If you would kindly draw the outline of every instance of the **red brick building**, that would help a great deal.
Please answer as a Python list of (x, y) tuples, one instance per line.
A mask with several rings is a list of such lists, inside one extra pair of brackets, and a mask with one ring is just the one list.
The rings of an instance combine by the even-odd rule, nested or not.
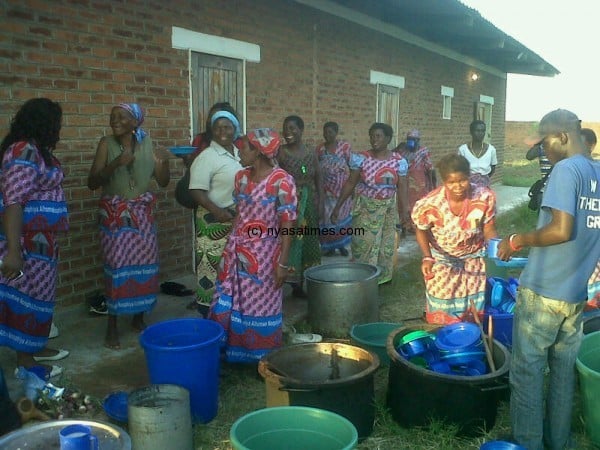
[[(468, 126), (474, 117), (481, 117), (489, 124), (490, 140), (502, 154), (505, 130), (506, 72), (548, 76), (558, 72), (551, 65), (456, 0), (380, 0), (373, 2), (358, 0), (174, 0), (167, 2), (160, 0), (5, 0), (0, 3), (0, 128), (4, 135), (12, 116), (24, 100), (41, 95), (60, 102), (64, 111), (61, 139), (56, 152), (66, 172), (65, 186), (70, 210), (71, 231), (61, 242), (58, 300), (67, 304), (81, 302), (85, 293), (102, 286), (102, 266), (95, 218), (99, 192), (90, 192), (85, 183), (99, 137), (109, 132), (108, 119), (112, 105), (121, 102), (137, 102), (147, 111), (144, 127), (158, 145), (187, 145), (191, 136), (202, 130), (206, 111), (214, 101), (228, 100), (237, 107), (246, 129), (262, 125), (280, 129), (284, 116), (298, 113), (306, 122), (305, 139), (312, 144), (320, 140), (322, 123), (331, 120), (339, 122), (342, 136), (357, 149), (368, 148), (368, 127), (376, 120), (390, 123), (400, 138), (413, 127), (421, 129), (423, 143), (431, 148), (436, 159), (469, 139)], [(192, 214), (174, 201), (173, 188), (184, 170), (181, 161), (171, 161), (172, 181), (167, 189), (156, 189), (159, 199), (157, 212), (162, 280), (192, 273)]]

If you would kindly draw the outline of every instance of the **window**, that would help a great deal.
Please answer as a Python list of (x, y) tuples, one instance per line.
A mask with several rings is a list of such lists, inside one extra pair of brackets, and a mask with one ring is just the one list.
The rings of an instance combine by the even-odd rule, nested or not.
[(442, 106), (442, 119), (451, 119), (452, 107), (452, 99), (454, 96), (454, 89), (450, 87), (445, 86), (441, 86), (441, 93), (443, 101)]

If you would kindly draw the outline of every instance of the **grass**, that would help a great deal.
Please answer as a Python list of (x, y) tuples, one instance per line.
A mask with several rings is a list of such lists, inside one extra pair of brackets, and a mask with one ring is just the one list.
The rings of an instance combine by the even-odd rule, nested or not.
[(502, 168), (502, 183), (509, 186), (528, 187), (532, 185), (536, 180), (540, 178), (539, 164), (537, 159), (530, 161), (526, 159), (521, 147), (507, 145), (505, 148), (505, 159)]

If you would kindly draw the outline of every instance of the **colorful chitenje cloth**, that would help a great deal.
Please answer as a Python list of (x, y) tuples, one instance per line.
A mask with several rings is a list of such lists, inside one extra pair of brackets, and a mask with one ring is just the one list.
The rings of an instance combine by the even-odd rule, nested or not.
[[(411, 212), (417, 200), (422, 198), (433, 189), (430, 176), (430, 173), (433, 169), (433, 164), (431, 160), (429, 148), (423, 146), (414, 151), (404, 148), (399, 151), (399, 154), (406, 159), (409, 165), (408, 174), (408, 192), (409, 212)], [(405, 224), (414, 230), (414, 222), (409, 224)]]
[(257, 362), (261, 357), (282, 345), (282, 310), (283, 290), (275, 287), (275, 275), (281, 249), (280, 241), (270, 230), (279, 230), (282, 222), (296, 220), (296, 192), (293, 178), (282, 169), (276, 168), (268, 177), (258, 183), (250, 181), (250, 169), (244, 169), (236, 174), (234, 192), (238, 213), (233, 230), (229, 236), (222, 259), (214, 297), (209, 313), (209, 318), (221, 324), (226, 331), (224, 338), (226, 359), (230, 362)]
[(23, 209), (23, 220), (21, 244), (23, 249), (24, 265), (22, 269), (24, 276), (11, 282), (0, 275), (0, 346), (7, 346), (17, 351), (35, 354), (46, 346), (54, 309), (57, 278), (57, 264), (58, 252), (57, 233), (68, 231), (68, 220), (67, 207), (63, 190), (61, 185), (64, 175), (59, 163), (54, 157), (50, 165), (46, 163), (36, 146), (28, 142), (17, 142), (8, 148), (4, 155), (0, 172), (0, 239), (0, 259), (4, 259), (7, 252), (7, 244), (3, 221), (6, 208), (14, 204), (20, 204)]
[(352, 227), (356, 230), (365, 230), (363, 234), (352, 239), (352, 254), (354, 259), (360, 262), (376, 265), (382, 270), (378, 282), (382, 284), (392, 280), (393, 272), (393, 257), (395, 250), (395, 226), (398, 221), (398, 212), (396, 200), (396, 193), (399, 177), (407, 175), (408, 165), (405, 159), (393, 152), (389, 158), (383, 160), (374, 158), (368, 150), (360, 153), (353, 153), (350, 162), (350, 170), (360, 170), (360, 181), (357, 185), (356, 190)]
[(600, 261), (599, 261), (593, 273), (589, 280), (588, 285), (588, 300), (584, 311), (587, 312), (596, 311), (600, 311)]
[[(351, 241), (351, 235), (347, 233), (339, 233), (340, 229), (348, 229), (352, 223), (352, 209), (353, 205), (352, 198), (348, 198), (340, 207), (337, 224), (331, 224), (329, 219), (340, 195), (342, 188), (349, 176), (349, 162), (352, 150), (350, 145), (347, 141), (337, 140), (335, 150), (331, 153), (322, 142), (316, 149), (316, 153), (321, 171), (322, 182), (324, 214), (320, 221), (320, 226), (323, 231), (320, 238), (321, 248), (325, 251), (347, 247)], [(328, 232), (335, 229), (334, 233)]]
[(105, 292), (109, 314), (116, 315), (144, 313), (154, 307), (158, 290), (158, 254), (156, 225), (152, 213), (156, 200), (155, 195), (149, 191), (133, 199), (125, 200), (118, 196), (103, 197), (100, 202), (100, 240), (104, 263)]
[(315, 153), (307, 149), (302, 155), (298, 157), (283, 146), (278, 154), (277, 159), (281, 167), (293, 177), (296, 186), (298, 199), (297, 216), (297, 227), (304, 231), (293, 237), (288, 264), (296, 270), (286, 281), (302, 284), (304, 271), (313, 266), (321, 264), (321, 250), (319, 240), (319, 231), (317, 203), (315, 182), (317, 166)]
[[(232, 228), (232, 222), (219, 222), (215, 221), (213, 214), (200, 205), (197, 205), (195, 213), (195, 254), (197, 282), (196, 297), (197, 303), (209, 305), (214, 295), (218, 266), (227, 241), (227, 238)], [(230, 206), (231, 213), (235, 216), (235, 208)]]
[(496, 204), (495, 194), (489, 188), (471, 186), (471, 191), (460, 214), (455, 216), (451, 211), (444, 186), (440, 186), (415, 204), (412, 214), (413, 221), (419, 229), (428, 231), (432, 234), (431, 251), (435, 261), (432, 268), (433, 278), (425, 280), (426, 292), (426, 307), (425, 316), (427, 323), (448, 324), (464, 320), (472, 299), (478, 311), (484, 310), (486, 281), (486, 270), (484, 258), (485, 242), (483, 232), (483, 226), (494, 220)]

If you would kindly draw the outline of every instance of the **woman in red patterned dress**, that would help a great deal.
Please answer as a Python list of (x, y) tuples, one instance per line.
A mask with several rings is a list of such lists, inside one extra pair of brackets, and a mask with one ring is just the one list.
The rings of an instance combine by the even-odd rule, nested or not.
[(438, 165), (438, 170), (442, 179), (442, 185), (417, 202), (413, 209), (412, 218), (416, 226), (416, 239), (423, 254), (422, 267), (426, 288), (426, 307), (425, 316), (427, 323), (448, 324), (463, 320), (472, 299), (478, 311), (483, 311), (485, 298), (486, 272), (484, 254), (487, 240), (497, 236), (495, 225), (496, 201), (495, 194), (489, 188), (472, 184), (469, 182), (470, 168), (468, 160), (460, 155), (453, 154), (443, 157)]
[(274, 160), (280, 145), (280, 139), (276, 132), (266, 127), (249, 132), (243, 140), (240, 156), (244, 168), (235, 175), (234, 196), (238, 213), (221, 259), (215, 294), (209, 312), (209, 318), (221, 324), (225, 330), (225, 355), (228, 362), (256, 363), (267, 353), (281, 346), (282, 340), (282, 305), (283, 295), (282, 286), (291, 270), (289, 260), (292, 235), (286, 231), (295, 224), (297, 203), (296, 190), (293, 177), (277, 166)]

